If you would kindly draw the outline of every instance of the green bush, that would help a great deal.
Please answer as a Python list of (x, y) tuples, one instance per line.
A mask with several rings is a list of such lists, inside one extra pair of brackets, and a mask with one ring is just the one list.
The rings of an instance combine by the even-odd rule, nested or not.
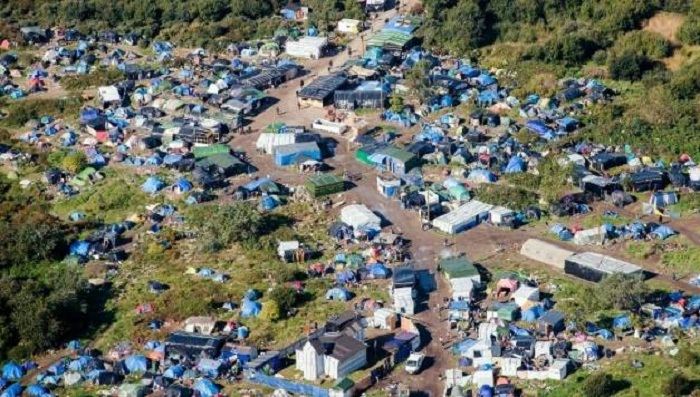
[(688, 18), (683, 24), (680, 28), (677, 35), (679, 40), (685, 44), (694, 45), (700, 44), (700, 18), (694, 16)]
[(631, 50), (627, 50), (618, 55), (613, 55), (609, 58), (608, 71), (611, 78), (618, 80), (636, 81), (641, 79), (644, 73), (652, 68), (650, 60), (643, 55), (638, 54)]
[(15, 128), (22, 127), (30, 121), (36, 120), (45, 115), (49, 115), (55, 118), (61, 118), (74, 117), (78, 114), (83, 103), (81, 98), (75, 97), (70, 97), (61, 99), (42, 99), (28, 98), (23, 100), (11, 102), (7, 109), (8, 116), (1, 122), (8, 126)]
[(115, 84), (125, 79), (125, 74), (121, 70), (112, 67), (108, 68), (104, 67), (100, 67), (85, 75), (70, 76), (65, 78), (61, 81), (61, 85), (69, 91), (80, 91), (92, 87), (107, 86)]
[(613, 383), (612, 376), (603, 372), (597, 372), (586, 378), (584, 382), (583, 381), (582, 390), (585, 397), (610, 397), (613, 393)]
[(657, 33), (646, 31), (639, 30), (629, 32), (620, 37), (614, 44), (611, 51), (616, 54), (622, 54), (626, 52), (631, 52), (650, 59), (661, 59), (670, 56), (672, 52), (671, 44), (662, 36)]
[(664, 396), (673, 397), (686, 395), (692, 390), (693, 386), (691, 382), (684, 376), (680, 374), (675, 374), (665, 382), (662, 386), (661, 392)]

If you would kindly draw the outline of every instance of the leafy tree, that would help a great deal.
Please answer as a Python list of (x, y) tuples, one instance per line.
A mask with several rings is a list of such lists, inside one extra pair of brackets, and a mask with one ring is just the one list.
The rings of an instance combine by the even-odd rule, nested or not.
[(416, 96), (423, 101), (427, 99), (430, 95), (429, 91), (430, 87), (428, 77), (430, 65), (426, 60), (420, 60), (406, 73), (406, 82), (410, 89), (412, 94)]
[(58, 259), (65, 248), (65, 240), (66, 236), (60, 221), (47, 213), (40, 206), (28, 206), (17, 212), (9, 219), (0, 219), (0, 269), (30, 264), (39, 261)]
[(664, 383), (661, 390), (663, 395), (671, 397), (687, 395), (693, 388), (692, 384), (684, 375), (676, 373)]
[(262, 224), (262, 216), (252, 205), (246, 202), (235, 202), (228, 205), (211, 204), (193, 207), (189, 219), (191, 225), (202, 233), (205, 249), (211, 251), (221, 250), (233, 243), (256, 238), (261, 230)]
[(620, 273), (615, 273), (603, 279), (600, 283), (596, 285), (596, 294), (602, 302), (600, 306), (623, 310), (630, 310), (637, 309), (645, 302), (648, 297), (650, 292), (648, 286), (641, 277), (627, 275)]
[(389, 102), (391, 111), (395, 113), (399, 113), (403, 112), (404, 106), (404, 102), (402, 97), (397, 95), (393, 95), (392, 97), (391, 95)]
[(612, 56), (609, 60), (608, 70), (611, 78), (618, 80), (624, 80), (635, 81), (641, 79), (644, 72), (651, 68), (650, 61), (644, 56), (636, 53), (630, 50), (626, 50), (620, 56)]
[(87, 166), (88, 161), (87, 157), (84, 152), (78, 151), (73, 151), (65, 156), (61, 161), (61, 168), (69, 172), (74, 174), (78, 173)]
[(281, 315), (286, 316), (286, 313), (296, 305), (298, 296), (296, 292), (293, 288), (282, 286), (278, 286), (273, 289), (269, 294), (269, 299), (277, 304)]
[(610, 397), (613, 393), (613, 383), (612, 376), (603, 372), (596, 372), (587, 378), (582, 385), (583, 394), (587, 397)]

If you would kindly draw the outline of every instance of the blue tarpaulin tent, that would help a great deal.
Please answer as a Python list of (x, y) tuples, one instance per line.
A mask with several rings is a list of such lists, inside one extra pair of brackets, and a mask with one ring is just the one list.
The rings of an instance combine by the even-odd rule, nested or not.
[(504, 171), (506, 173), (519, 173), (524, 171), (525, 169), (525, 162), (521, 157), (516, 155), (516, 156), (511, 157)]
[(48, 394), (48, 390), (44, 387), (40, 385), (36, 384), (32, 384), (27, 387), (26, 392), (30, 397), (41, 397), (47, 394)]
[(142, 186), (142, 190), (147, 193), (153, 194), (157, 192), (162, 189), (165, 185), (163, 181), (155, 177), (149, 177), (146, 181)]
[(193, 389), (198, 392), (201, 397), (212, 397), (219, 392), (219, 387), (214, 384), (211, 380), (205, 378), (201, 378), (196, 381), (194, 385)]
[(630, 316), (626, 315), (620, 315), (622, 316), (615, 317), (613, 320), (613, 327), (615, 328), (619, 328), (623, 329), (631, 327), (631, 321)]
[(184, 369), (179, 365), (175, 365), (170, 367), (162, 374), (166, 378), (175, 379), (179, 379), (184, 373)]
[(479, 392), (478, 396), (481, 397), (492, 397), (494, 396), (492, 387), (488, 385), (483, 385), (479, 388)]
[(20, 397), (22, 393), (22, 387), (19, 383), (15, 383), (7, 388), (8, 389), (4, 390), (0, 397)]
[(73, 350), (77, 350), (81, 348), (82, 347), (82, 343), (78, 340), (73, 340), (67, 343), (67, 349)]
[(76, 241), (70, 245), (70, 255), (85, 256), (89, 255), (90, 246), (91, 248), (91, 243), (90, 243), (86, 241)]
[(327, 291), (326, 296), (326, 300), (328, 300), (339, 301), (344, 302), (349, 300), (351, 296), (350, 292), (343, 288), (337, 288), (337, 287), (331, 289)]
[(193, 186), (190, 182), (185, 179), (181, 177), (180, 176), (175, 182), (173, 186), (176, 191), (176, 192), (181, 193), (190, 192), (188, 191), (192, 190)]
[(148, 367), (148, 360), (143, 356), (137, 355), (133, 355), (128, 357), (124, 360), (124, 364), (126, 368), (130, 373), (137, 372), (143, 372), (147, 371)]
[(676, 233), (673, 229), (668, 226), (664, 225), (660, 225), (653, 229), (653, 230), (650, 234), (651, 236), (661, 240), (663, 240), (671, 236), (676, 234)]
[(569, 241), (573, 239), (573, 235), (571, 231), (561, 224), (555, 224), (550, 228), (549, 232), (557, 235), (558, 239), (562, 241)]
[(256, 317), (259, 315), (262, 307), (260, 303), (254, 301), (248, 300), (244, 300), (241, 305), (241, 317), (245, 318)]
[(390, 274), (390, 270), (380, 263), (369, 264), (368, 269), (369, 273), (374, 277), (372, 278), (384, 279), (388, 278)]
[(66, 370), (66, 366), (61, 362), (60, 362), (50, 366), (47, 370), (48, 372), (54, 375), (60, 375), (64, 374)]
[(521, 316), (521, 320), (527, 322), (534, 322), (542, 316), (546, 311), (542, 306), (536, 305), (522, 312)]
[(260, 293), (253, 289), (249, 289), (244, 293), (243, 300), (255, 301), (259, 299), (260, 297)]
[(9, 380), (18, 380), (22, 377), (23, 373), (22, 367), (14, 361), (10, 361), (3, 366), (2, 373), (2, 377)]
[(337, 274), (337, 282), (340, 284), (345, 284), (349, 283), (357, 281), (356, 280), (356, 276), (354, 272), (351, 270), (347, 269)]
[(71, 371), (80, 372), (84, 371), (88, 366), (90, 364), (91, 358), (86, 356), (81, 356), (76, 359), (71, 361), (69, 364), (69, 368)]

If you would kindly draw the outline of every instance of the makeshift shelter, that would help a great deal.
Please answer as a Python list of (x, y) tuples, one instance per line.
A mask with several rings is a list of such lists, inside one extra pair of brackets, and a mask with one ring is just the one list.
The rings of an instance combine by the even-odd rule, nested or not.
[(290, 40), (286, 42), (285, 47), (286, 52), (289, 56), (310, 59), (320, 59), (322, 56), (325, 48), (328, 44), (328, 39), (325, 37), (315, 37), (305, 36), (296, 41)]
[(133, 356), (126, 357), (124, 361), (124, 365), (127, 370), (131, 373), (138, 372), (144, 372), (148, 370), (148, 360), (146, 357), (138, 355), (131, 355)]
[(564, 270), (566, 274), (572, 275), (589, 281), (598, 282), (608, 275), (619, 273), (643, 277), (644, 273), (640, 267), (602, 254), (590, 252), (576, 253), (565, 260), (565, 266)]
[(246, 318), (257, 317), (261, 313), (262, 305), (258, 302), (253, 301), (249, 300), (243, 300), (241, 307), (241, 317)]
[(555, 311), (549, 311), (537, 320), (537, 328), (539, 333), (546, 336), (550, 335), (550, 333), (556, 334), (565, 330), (565, 317), (563, 313)]
[(574, 244), (579, 245), (591, 245), (595, 244), (600, 245), (604, 243), (606, 239), (607, 235), (607, 227), (604, 225), (601, 226), (576, 232), (572, 240)]
[(330, 300), (343, 302), (347, 301), (351, 298), (351, 294), (347, 289), (341, 288), (335, 287), (337, 288), (332, 288), (328, 290), (325, 296), (326, 300)]
[(339, 193), (345, 191), (345, 181), (339, 176), (331, 174), (322, 174), (320, 175), (309, 178), (305, 186), (307, 191), (314, 197), (319, 197)]
[(3, 366), (2, 371), (2, 378), (9, 380), (20, 380), (23, 375), (23, 370), (21, 366), (13, 361), (9, 361)]
[(476, 183), (491, 183), (496, 182), (497, 178), (494, 174), (487, 170), (481, 169), (475, 169), (470, 172), (467, 177), (468, 181)]
[(472, 261), (464, 257), (458, 258), (450, 258), (441, 260), (438, 264), (439, 269), (445, 276), (450, 281), (458, 279), (468, 278), (478, 285), (481, 283), (481, 277), (478, 270)]
[(156, 177), (149, 177), (146, 181), (142, 186), (142, 190), (147, 193), (154, 194), (161, 190), (165, 185), (163, 181)]
[(464, 204), (452, 211), (444, 215), (439, 216), (432, 221), (432, 226), (446, 233), (455, 234), (465, 231), (476, 226), (483, 221), (487, 220), (489, 212), (494, 206), (480, 202), (476, 200), (473, 200)]
[(301, 159), (310, 159), (318, 161), (322, 160), (322, 155), (321, 150), (316, 142), (303, 142), (293, 144), (277, 146), (274, 151), (275, 160), (275, 164), (279, 166), (288, 166), (296, 164)]
[(11, 385), (6, 389), (2, 391), (2, 394), (0, 394), (0, 397), (20, 397), (22, 394), (23, 389), (20, 383), (15, 383)]
[(381, 230), (381, 219), (371, 211), (364, 205), (360, 204), (350, 204), (352, 205), (347, 205), (340, 210), (340, 217), (341, 221), (357, 230), (361, 228), (371, 228), (377, 230)]
[(337, 75), (328, 75), (319, 77), (299, 91), (298, 97), (303, 105), (308, 105), (312, 107), (322, 108), (331, 102), (335, 91), (341, 88), (347, 84), (347, 78), (343, 75), (335, 74)]

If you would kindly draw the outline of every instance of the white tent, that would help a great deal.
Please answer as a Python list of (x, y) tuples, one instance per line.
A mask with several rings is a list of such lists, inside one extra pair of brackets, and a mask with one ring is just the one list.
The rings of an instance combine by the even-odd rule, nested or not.
[(513, 211), (504, 207), (499, 206), (494, 208), (489, 211), (489, 220), (492, 224), (497, 225), (501, 224), (504, 220), (505, 217), (509, 216), (514, 214), (514, 211)]
[(600, 226), (594, 228), (578, 231), (574, 236), (572, 242), (577, 245), (582, 245), (603, 244), (604, 241), (607, 234), (605, 226)]
[(473, 383), (477, 385), (479, 388), (485, 385), (492, 387), (494, 386), (494, 378), (493, 369), (487, 370), (479, 370), (474, 372), (472, 376), (473, 376)]
[(500, 368), (501, 368), (500, 375), (508, 377), (514, 377), (517, 375), (517, 371), (522, 364), (522, 359), (518, 357), (510, 357), (506, 358), (502, 358)]
[(364, 205), (360, 204), (345, 205), (341, 210), (340, 217), (342, 222), (353, 227), (353, 228), (358, 229), (364, 227), (372, 227), (377, 229), (381, 229), (381, 219)]
[(293, 57), (312, 59), (318, 59), (322, 56), (323, 49), (328, 43), (327, 37), (311, 37), (307, 36), (299, 39), (298, 41), (287, 41), (286, 46), (286, 50), (287, 54)]
[(409, 288), (400, 288), (394, 289), (393, 294), (394, 309), (399, 313), (411, 315), (415, 314), (415, 303), (413, 299), (413, 292), (412, 288), (408, 287)]
[(575, 253), (552, 244), (536, 239), (528, 239), (521, 248), (520, 254), (528, 258), (563, 270), (565, 265), (565, 260)]
[(512, 295), (513, 300), (514, 299), (515, 303), (522, 307), (529, 302), (538, 302), (540, 299), (540, 292), (538, 288), (525, 285), (521, 285)]
[(475, 288), (475, 281), (471, 278), (459, 278), (455, 279), (450, 280), (452, 292), (452, 299), (457, 300), (461, 298), (467, 300), (471, 300), (473, 296), (473, 292)]
[(555, 380), (562, 380), (568, 375), (569, 361), (568, 359), (556, 359), (549, 368), (548, 373), (548, 378)]
[(102, 103), (115, 102), (121, 102), (121, 97), (118, 90), (115, 86), (104, 86), (98, 88), (98, 94), (100, 99)]
[(446, 233), (455, 234), (466, 230), (477, 225), (488, 217), (488, 212), (494, 207), (492, 205), (480, 202), (476, 200), (473, 200), (460, 206), (453, 211), (435, 218), (432, 223), (434, 227)]

